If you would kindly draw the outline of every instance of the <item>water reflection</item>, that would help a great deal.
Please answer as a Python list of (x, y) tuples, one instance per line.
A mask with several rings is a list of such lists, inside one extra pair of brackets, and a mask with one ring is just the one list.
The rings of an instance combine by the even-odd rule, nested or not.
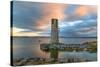
[(91, 61), (95, 60), (96, 62), (97, 58), (96, 59), (97, 55), (96, 53), (91, 53), (84, 51), (80, 51), (82, 52), (59, 52), (59, 58), (76, 58), (84, 60), (91, 60)]
[[(42, 58), (50, 58), (50, 53), (48, 52), (44, 52), (40, 50), (40, 44), (43, 43), (49, 43), (50, 39), (48, 38), (41, 38), (27, 37), (15, 37), (13, 40), (13, 58), (24, 58), (28, 57), (31, 58), (29, 57), (33, 58), (37, 57)], [(58, 52), (59, 54), (58, 53), (58, 58), (70, 58), (68, 57), (74, 58), (72, 57), (85, 59), (92, 60), (96, 60), (97, 58), (95, 57), (97, 57), (96, 53), (92, 53), (86, 52), (82, 51), (84, 52), (60, 52), (62, 51)], [(63, 43), (81, 43), (89, 41), (93, 41), (97, 39), (95, 38), (63, 38), (59, 40)]]

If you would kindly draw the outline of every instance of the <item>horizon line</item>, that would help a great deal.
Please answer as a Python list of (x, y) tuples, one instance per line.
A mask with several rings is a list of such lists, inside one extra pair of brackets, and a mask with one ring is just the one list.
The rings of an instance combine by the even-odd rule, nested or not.
[[(98, 37), (94, 37), (92, 36), (90, 37), (91, 36), (87, 37), (89, 36), (85, 37), (67, 37), (61, 36), (58, 38), (96, 38)], [(49, 36), (9, 36), (12, 37), (51, 37)]]

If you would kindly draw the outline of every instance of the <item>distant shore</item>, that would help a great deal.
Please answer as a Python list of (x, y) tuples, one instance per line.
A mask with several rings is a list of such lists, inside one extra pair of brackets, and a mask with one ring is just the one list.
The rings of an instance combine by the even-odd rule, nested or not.
[[(52, 38), (49, 36), (10, 36), (13, 37), (32, 37), (43, 38)], [(58, 38), (98, 38), (96, 37), (67, 37), (61, 36)]]

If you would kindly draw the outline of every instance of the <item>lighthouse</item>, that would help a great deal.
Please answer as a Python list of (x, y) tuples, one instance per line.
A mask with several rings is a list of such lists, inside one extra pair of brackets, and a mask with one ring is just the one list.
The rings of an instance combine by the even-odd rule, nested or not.
[(59, 38), (58, 25), (58, 19), (53, 18), (52, 20), (51, 18), (51, 42), (52, 44), (56, 44), (59, 43)]
[(50, 58), (54, 59), (52, 61), (52, 62), (56, 62), (58, 58), (58, 50), (57, 46), (59, 45), (59, 36), (58, 23), (58, 19), (54, 18), (52, 19), (51, 20), (51, 35), (50, 40), (51, 38), (50, 43), (47, 43), (41, 44), (40, 49), (44, 50), (44, 51), (48, 50), (47, 51), (49, 50), (50, 54)]

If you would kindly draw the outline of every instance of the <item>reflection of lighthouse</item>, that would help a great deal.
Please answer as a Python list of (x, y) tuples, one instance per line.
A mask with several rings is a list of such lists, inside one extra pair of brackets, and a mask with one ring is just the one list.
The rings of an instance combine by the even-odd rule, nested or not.
[(58, 28), (58, 19), (52, 19), (51, 22), (52, 22), (51, 25), (51, 43), (54, 44), (55, 44), (59, 43), (59, 39)]

